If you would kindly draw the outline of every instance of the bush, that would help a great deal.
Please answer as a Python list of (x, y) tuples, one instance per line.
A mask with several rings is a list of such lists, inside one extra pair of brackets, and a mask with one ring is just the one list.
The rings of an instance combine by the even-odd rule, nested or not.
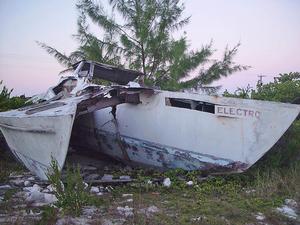
[[(13, 89), (9, 90), (4, 84), (0, 92), (0, 112), (3, 111), (7, 111), (7, 110), (19, 108), (26, 105), (31, 104), (26, 102), (28, 99), (24, 96), (11, 97), (11, 92), (12, 94)], [(0, 87), (3, 83), (3, 81), (0, 81)]]
[(72, 214), (77, 216), (80, 215), (82, 207), (88, 204), (90, 199), (88, 189), (85, 185), (81, 176), (79, 166), (73, 168), (67, 167), (67, 171), (65, 185), (62, 181), (62, 175), (56, 160), (52, 159), (51, 164), (51, 168), (48, 173), (47, 177), (53, 187), (55, 196), (58, 200), (56, 204), (57, 207), (62, 208), (64, 212)]

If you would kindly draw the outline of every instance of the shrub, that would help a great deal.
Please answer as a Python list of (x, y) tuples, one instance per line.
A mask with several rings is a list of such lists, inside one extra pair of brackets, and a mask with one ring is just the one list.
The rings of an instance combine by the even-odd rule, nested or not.
[(88, 193), (88, 188), (86, 188), (80, 173), (80, 169), (79, 166), (71, 169), (68, 165), (67, 170), (65, 184), (62, 181), (62, 175), (56, 160), (52, 159), (51, 164), (51, 168), (49, 171), (47, 176), (54, 190), (54, 193), (58, 200), (55, 206), (62, 208), (64, 212), (72, 214), (77, 216), (80, 215), (82, 207), (88, 204), (90, 200), (89, 191)]

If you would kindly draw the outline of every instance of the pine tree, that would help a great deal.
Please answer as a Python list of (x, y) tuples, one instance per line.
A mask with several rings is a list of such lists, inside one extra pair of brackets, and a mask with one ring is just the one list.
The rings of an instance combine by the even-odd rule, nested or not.
[[(172, 34), (178, 31), (188, 24), (190, 17), (182, 18), (184, 9), (184, 5), (179, 3), (179, 0), (109, 0), (109, 5), (111, 8), (111, 13), (107, 14), (102, 5), (91, 0), (78, 0), (77, 7), (80, 13), (78, 21), (78, 34), (75, 36), (81, 45), (78, 50), (69, 56), (61, 55), (55, 49), (45, 45), (43, 47), (51, 54), (61, 61), (67, 59), (71, 62), (84, 58), (126, 67), (137, 70), (142, 71), (144, 76), (140, 78), (140, 83), (144, 83), (151, 86), (157, 86), (163, 89), (170, 90), (177, 90), (201, 87), (230, 74), (247, 69), (247, 66), (237, 65), (232, 61), (237, 52), (239, 44), (232, 49), (226, 48), (222, 60), (212, 60), (211, 58), (214, 52), (212, 48), (212, 43), (204, 46), (199, 50), (189, 50), (185, 33), (179, 39), (175, 39)], [(104, 34), (101, 40), (90, 33), (86, 24), (87, 17), (95, 24), (100, 27)], [(196, 75), (191, 78), (191, 71)]]

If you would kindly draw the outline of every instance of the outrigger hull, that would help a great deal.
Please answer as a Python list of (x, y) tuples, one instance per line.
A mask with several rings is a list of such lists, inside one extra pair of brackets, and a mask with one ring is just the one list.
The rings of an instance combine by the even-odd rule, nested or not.
[[(63, 167), (69, 146), (69, 142), (76, 111), (76, 105), (68, 106), (68, 112), (61, 114), (60, 113), (51, 115), (39, 115), (19, 117), (3, 113), (0, 117), (0, 127), (3, 134), (10, 149), (17, 159), (25, 165), (25, 167), (42, 179), (47, 179), (47, 175), (52, 158), (56, 160), (59, 168)], [(61, 110), (58, 107), (57, 110)]]

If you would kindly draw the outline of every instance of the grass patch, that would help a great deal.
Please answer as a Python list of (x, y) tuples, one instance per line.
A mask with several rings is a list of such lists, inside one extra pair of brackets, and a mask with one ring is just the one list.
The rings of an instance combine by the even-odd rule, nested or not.
[(38, 225), (50, 225), (55, 224), (58, 218), (58, 209), (50, 206), (45, 206), (47, 207), (42, 208), (42, 218), (35, 224)]

